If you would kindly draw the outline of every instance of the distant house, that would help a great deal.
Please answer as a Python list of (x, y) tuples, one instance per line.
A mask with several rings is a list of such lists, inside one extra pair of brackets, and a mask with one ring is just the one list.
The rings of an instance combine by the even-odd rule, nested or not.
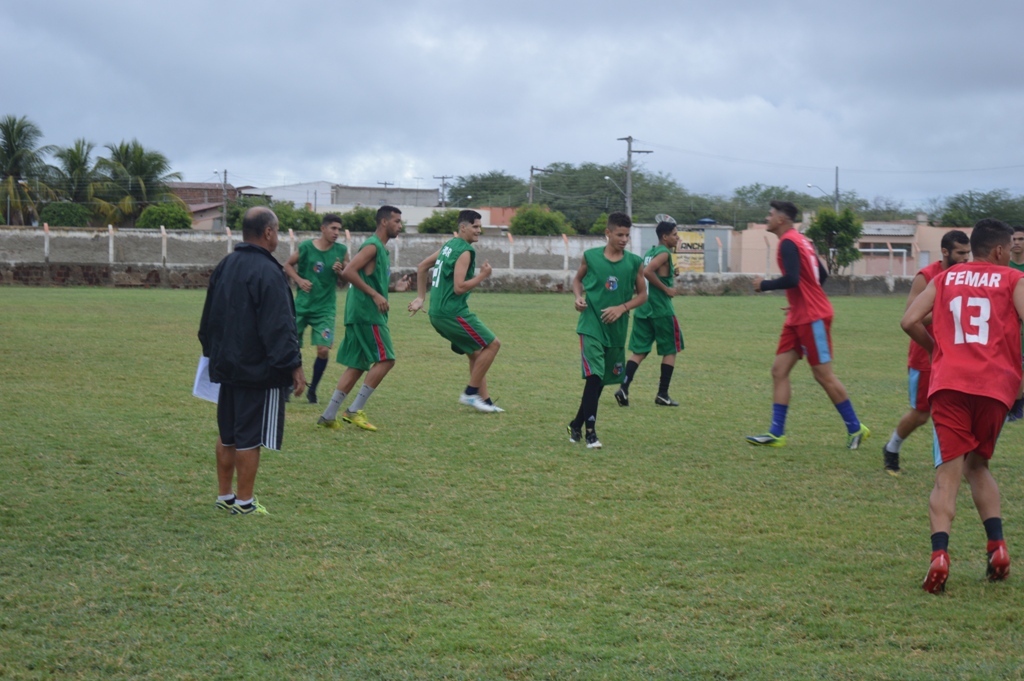
[(239, 197), (239, 192), (233, 185), (220, 183), (170, 182), (167, 187), (186, 204), (192, 213), (193, 229), (207, 231), (223, 231), (222, 219), (224, 207), (224, 196), (226, 191), (228, 202), (235, 200)]

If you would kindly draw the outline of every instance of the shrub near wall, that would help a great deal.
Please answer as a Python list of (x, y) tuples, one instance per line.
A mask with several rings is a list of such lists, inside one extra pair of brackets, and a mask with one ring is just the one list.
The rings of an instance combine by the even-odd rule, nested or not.
[(40, 212), (39, 219), (40, 224), (46, 224), (57, 227), (88, 227), (91, 215), (90, 211), (84, 205), (68, 202), (53, 202), (46, 205)]
[(192, 229), (192, 219), (191, 214), (187, 209), (176, 203), (154, 204), (143, 211), (136, 224), (136, 228), (149, 229), (158, 229), (161, 225), (168, 229)]

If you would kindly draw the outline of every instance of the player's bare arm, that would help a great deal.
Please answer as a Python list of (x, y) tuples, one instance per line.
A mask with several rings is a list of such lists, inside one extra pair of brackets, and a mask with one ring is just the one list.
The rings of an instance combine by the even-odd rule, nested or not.
[(299, 276), (295, 268), (299, 258), (299, 253), (295, 251), (284, 264), (283, 268), (287, 276), (291, 279), (304, 291), (308, 293), (312, 288), (312, 282)]
[(668, 276), (669, 273), (663, 271), (668, 267), (669, 253), (663, 251), (653, 258), (644, 270), (643, 274), (645, 278), (653, 287), (657, 288), (670, 297), (674, 297), (677, 295), (674, 287), (667, 286), (660, 280), (659, 276)]
[(387, 298), (370, 287), (359, 275), (359, 271), (365, 271), (368, 276), (373, 273), (376, 263), (377, 248), (375, 244), (371, 244), (360, 249), (356, 255), (343, 270), (342, 277), (350, 284), (370, 297), (377, 306), (379, 311), (383, 313), (389, 311), (389, 303)]
[(582, 312), (587, 308), (587, 304), (582, 282), (588, 270), (585, 257), (581, 262), (580, 266), (573, 280), (572, 288), (575, 298), (574, 305), (577, 312)]
[[(913, 279), (911, 288), (907, 300), (905, 310), (909, 308), (912, 303), (925, 289), (928, 283), (923, 275), (919, 273)], [(924, 323), (926, 325), (931, 324), (931, 313), (925, 318)]]
[(1013, 294), (1013, 303), (1019, 317), (1024, 321), (1024, 279), (1021, 279), (1015, 286)]
[(602, 311), (601, 318), (604, 323), (610, 324), (615, 322), (630, 310), (641, 306), (647, 301), (647, 288), (645, 284), (645, 278), (643, 270), (637, 272), (637, 277), (635, 281), (635, 295), (628, 301), (624, 304), (606, 308)]
[(484, 262), (476, 276), (468, 280), (466, 278), (471, 258), (471, 254), (467, 251), (462, 253), (456, 261), (453, 272), (453, 278), (454, 290), (457, 295), (462, 295), (470, 291), (491, 275), (492, 269), (488, 261)]
[[(930, 353), (934, 347), (934, 340), (926, 330), (924, 320), (931, 314), (935, 301), (936, 291), (934, 283), (929, 282), (925, 288), (914, 300), (907, 309), (901, 321), (901, 328), (916, 342)], [(1015, 288), (1015, 304), (1017, 290)]]
[(407, 308), (411, 316), (415, 315), (423, 306), (427, 292), (427, 283), (429, 279), (428, 275), (431, 268), (434, 267), (440, 254), (440, 249), (433, 254), (429, 256), (419, 263), (417, 267), (417, 297), (412, 301)]

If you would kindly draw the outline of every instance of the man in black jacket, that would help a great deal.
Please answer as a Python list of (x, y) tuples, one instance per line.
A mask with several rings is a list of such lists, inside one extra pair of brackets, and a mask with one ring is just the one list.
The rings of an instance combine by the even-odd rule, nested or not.
[[(253, 207), (243, 217), (243, 243), (237, 245), (234, 252), (222, 260), (211, 275), (199, 331), (204, 356), (209, 358), (210, 379), (220, 385), (217, 413), (219, 433), (216, 448), (219, 494), (216, 507), (234, 514), (268, 513), (254, 497), (254, 483), (258, 468), (261, 447), (279, 451), (282, 442), (285, 397), (290, 386), (296, 396), (301, 396), (306, 384), (296, 330), (293, 297), (282, 267), (272, 255), (278, 244), (278, 218), (268, 207)], [(237, 472), (237, 494), (232, 493), (232, 483)]]

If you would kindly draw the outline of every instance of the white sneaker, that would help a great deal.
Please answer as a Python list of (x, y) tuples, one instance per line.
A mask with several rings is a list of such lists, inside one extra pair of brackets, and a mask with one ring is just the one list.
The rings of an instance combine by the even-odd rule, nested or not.
[(470, 406), (482, 412), (493, 413), (496, 408), (491, 405), (489, 405), (481, 398), (479, 394), (469, 395), (462, 393), (459, 398), (459, 403), (466, 406)]

